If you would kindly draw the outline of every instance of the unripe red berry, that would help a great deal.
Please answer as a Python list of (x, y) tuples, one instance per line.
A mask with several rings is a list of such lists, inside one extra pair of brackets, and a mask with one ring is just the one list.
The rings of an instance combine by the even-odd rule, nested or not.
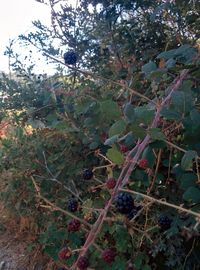
[(129, 150), (127, 146), (125, 145), (120, 145), (120, 151), (123, 153), (125, 153)]
[(83, 256), (81, 257), (80, 257), (77, 263), (77, 265), (80, 270), (84, 270), (87, 269), (88, 265), (89, 267), (89, 262), (87, 257)]
[(58, 255), (58, 256), (60, 260), (64, 260), (68, 259), (71, 255), (71, 250), (67, 247), (62, 248), (59, 252)]
[(114, 250), (111, 249), (107, 249), (103, 251), (102, 254), (102, 258), (106, 263), (110, 264), (114, 261), (116, 254)]
[(109, 189), (113, 189), (114, 188), (116, 184), (116, 180), (114, 178), (111, 178), (107, 179), (106, 183), (106, 187)]
[(145, 169), (148, 167), (148, 163), (147, 159), (141, 159), (138, 164), (140, 168)]
[(68, 229), (68, 231), (70, 231), (74, 232), (79, 230), (81, 225), (80, 221), (76, 219), (71, 219), (73, 220), (70, 220), (67, 227)]

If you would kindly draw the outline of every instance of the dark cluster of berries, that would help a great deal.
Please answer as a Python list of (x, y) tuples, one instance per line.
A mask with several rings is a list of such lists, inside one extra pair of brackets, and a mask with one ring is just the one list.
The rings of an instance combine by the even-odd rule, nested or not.
[(132, 211), (127, 214), (127, 218), (130, 220), (134, 218), (137, 214), (139, 210), (141, 210), (142, 207), (140, 206), (134, 206), (132, 210), (130, 210)]
[(69, 200), (68, 203), (68, 207), (69, 211), (74, 212), (76, 212), (78, 208), (78, 201), (74, 198), (73, 198)]
[(167, 230), (171, 227), (171, 223), (172, 221), (168, 216), (164, 215), (163, 215), (159, 217), (158, 222), (159, 227), (163, 230)]
[(70, 231), (73, 232), (79, 231), (81, 225), (80, 221), (76, 219), (73, 219), (69, 221), (67, 228), (70, 233)]
[(123, 153), (125, 153), (129, 150), (127, 146), (125, 145), (120, 145), (120, 151)]
[(106, 183), (106, 187), (109, 189), (113, 189), (114, 188), (116, 184), (116, 180), (114, 178), (111, 178), (107, 179)]
[(145, 169), (148, 167), (148, 161), (145, 159), (141, 159), (138, 164), (140, 168)]
[(89, 265), (89, 261), (87, 257), (83, 256), (81, 257), (80, 257), (77, 263), (77, 265), (79, 269), (79, 270), (83, 270), (87, 269), (87, 268)]
[(71, 250), (67, 247), (62, 248), (59, 252), (58, 255), (58, 256), (60, 260), (64, 260), (68, 259), (71, 255)]
[(102, 254), (102, 258), (106, 263), (110, 264), (114, 261), (116, 254), (114, 250), (111, 249), (107, 249), (103, 251)]
[(65, 64), (72, 65), (74, 65), (77, 61), (77, 54), (73, 51), (71, 50), (69, 51), (64, 54), (64, 58)]
[(59, 268), (56, 270), (66, 270), (66, 268)]
[(130, 194), (122, 192), (118, 194), (115, 201), (115, 205), (118, 211), (123, 214), (128, 214), (133, 210), (134, 206), (134, 202), (133, 198)]
[(86, 180), (90, 180), (93, 176), (93, 174), (92, 170), (87, 168), (88, 169), (84, 169), (83, 172), (83, 179)]

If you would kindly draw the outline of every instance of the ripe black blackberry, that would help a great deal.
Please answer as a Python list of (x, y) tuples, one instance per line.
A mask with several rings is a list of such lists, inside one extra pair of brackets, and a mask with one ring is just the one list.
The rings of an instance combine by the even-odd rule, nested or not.
[(73, 219), (69, 221), (68, 226), (67, 228), (69, 232), (72, 231), (72, 232), (79, 231), (81, 225), (80, 221), (76, 219)]
[(86, 169), (83, 170), (83, 179), (85, 180), (89, 180), (93, 177), (93, 173), (91, 169), (86, 168)]
[(103, 251), (102, 254), (102, 258), (106, 263), (110, 264), (114, 261), (116, 254), (114, 250), (111, 249), (107, 249)]
[(64, 56), (65, 64), (72, 65), (74, 65), (77, 61), (77, 57), (76, 53), (72, 50), (69, 51), (64, 54)]
[(77, 263), (77, 265), (80, 270), (84, 270), (87, 269), (88, 265), (89, 267), (89, 262), (87, 257), (83, 256), (81, 257), (80, 257)]
[(171, 223), (172, 221), (168, 216), (164, 215), (163, 215), (159, 217), (158, 222), (159, 227), (163, 230), (167, 230), (171, 227)]
[(78, 208), (78, 202), (75, 198), (71, 198), (70, 200), (69, 198), (68, 205), (68, 209), (72, 212), (76, 212)]
[(115, 205), (118, 211), (123, 214), (127, 214), (131, 212), (134, 207), (134, 202), (133, 198), (130, 194), (122, 192), (118, 194), (115, 201)]

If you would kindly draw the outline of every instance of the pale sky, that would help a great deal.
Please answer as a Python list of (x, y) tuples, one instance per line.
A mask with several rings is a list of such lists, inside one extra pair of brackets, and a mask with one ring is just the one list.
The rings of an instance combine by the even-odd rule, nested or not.
[(9, 43), (9, 39), (15, 39), (20, 34), (22, 34), (31, 30), (31, 21), (36, 20), (40, 20), (46, 24), (50, 23), (50, 16), (49, 7), (39, 3), (34, 0), (0, 0), (0, 40), (0, 71), (8, 72), (8, 58), (3, 55), (6, 47)]

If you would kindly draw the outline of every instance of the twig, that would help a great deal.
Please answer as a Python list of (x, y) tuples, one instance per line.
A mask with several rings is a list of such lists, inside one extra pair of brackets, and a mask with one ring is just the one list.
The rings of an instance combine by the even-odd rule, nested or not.
[(45, 202), (46, 202), (46, 204), (51, 206), (53, 211), (59, 211), (72, 218), (79, 220), (81, 223), (90, 228), (93, 226), (91, 225), (84, 220), (76, 216), (70, 212), (61, 208), (57, 206), (41, 195), (40, 189), (35, 180), (31, 175), (31, 179), (37, 193), (37, 197), (41, 199)]
[(142, 193), (127, 189), (121, 188), (120, 187), (120, 191), (128, 192), (133, 194), (138, 195), (149, 200), (153, 202), (167, 206), (188, 214), (190, 214), (199, 218), (200, 218), (200, 213), (198, 213), (188, 209), (175, 205), (162, 200), (153, 198), (153, 197), (146, 195)]
[(157, 175), (161, 159), (162, 149), (160, 149), (158, 154), (156, 168), (154, 174), (154, 176), (151, 182), (151, 184), (148, 190), (147, 194), (150, 194), (152, 190), (155, 183), (155, 182)]

